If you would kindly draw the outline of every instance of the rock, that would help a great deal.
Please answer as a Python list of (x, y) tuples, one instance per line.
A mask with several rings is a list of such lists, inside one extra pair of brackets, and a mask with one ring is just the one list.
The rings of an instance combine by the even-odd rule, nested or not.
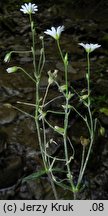
[(104, 95), (108, 94), (108, 80), (104, 78), (101, 78), (97, 80), (96, 84), (95, 93), (98, 92), (96, 93), (106, 94)]
[(0, 153), (2, 153), (5, 149), (6, 151), (7, 145), (7, 134), (4, 132), (0, 131)]
[(18, 198), (20, 200), (24, 199), (22, 200), (26, 199), (29, 200), (33, 199), (32, 193), (30, 191), (28, 187), (27, 182), (23, 182), (22, 184), (21, 182), (21, 185), (19, 189)]
[(25, 56), (21, 58), (20, 59), (21, 64), (22, 62), (26, 63), (27, 61), (27, 63), (32, 61), (32, 58), (30, 57)]
[(81, 137), (87, 138), (88, 140), (89, 135), (88, 137), (88, 132), (87, 127), (86, 127), (84, 122), (82, 121), (84, 120), (78, 120), (80, 119), (76, 120), (75, 123), (73, 120), (74, 123), (72, 127), (70, 127), (69, 132), (69, 137), (71, 138), (72, 142), (76, 144), (80, 144), (81, 146)]
[(2, 106), (0, 108), (0, 124), (3, 125), (8, 124), (13, 122), (17, 116), (17, 114), (16, 110), (6, 107)]
[(0, 101), (2, 102), (7, 100), (5, 99), (9, 99), (10, 97), (19, 96), (20, 94), (21, 93), (17, 90), (13, 89), (10, 87), (8, 87), (4, 86), (4, 84), (1, 80), (0, 84), (1, 88), (0, 86)]
[[(57, 62), (56, 66), (58, 70), (65, 72), (64, 71), (64, 66), (62, 62)], [(68, 66), (68, 73), (75, 74), (77, 74), (77, 72), (71, 65), (70, 63)]]
[(43, 198), (42, 188), (42, 184), (40, 180), (41, 179), (37, 179), (35, 180), (31, 180), (27, 182), (28, 190), (29, 188), (29, 193), (31, 193), (33, 197), (37, 200), (39, 200)]
[(11, 155), (11, 156), (6, 157), (8, 158), (4, 158), (4, 162), (3, 167), (0, 168), (0, 189), (3, 188), (9, 187), (16, 183), (16, 181), (20, 178), (22, 174), (23, 168), (21, 157), (17, 156), (16, 156)]
[(108, 126), (108, 116), (102, 113), (102, 115), (101, 113), (99, 118), (102, 124), (102, 125), (107, 126)]

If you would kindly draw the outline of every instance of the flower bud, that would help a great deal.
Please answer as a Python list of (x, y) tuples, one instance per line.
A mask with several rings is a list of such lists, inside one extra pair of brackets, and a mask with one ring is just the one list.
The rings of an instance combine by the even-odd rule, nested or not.
[(66, 65), (68, 65), (68, 54), (66, 52), (64, 59), (65, 66)]
[(5, 70), (9, 73), (13, 73), (17, 71), (18, 69), (18, 67), (17, 66), (13, 66), (13, 67), (8, 68)]
[(101, 126), (100, 131), (100, 133), (103, 137), (105, 134), (105, 128)]
[(11, 52), (10, 52), (6, 54), (4, 60), (5, 63), (9, 62), (11, 58)]

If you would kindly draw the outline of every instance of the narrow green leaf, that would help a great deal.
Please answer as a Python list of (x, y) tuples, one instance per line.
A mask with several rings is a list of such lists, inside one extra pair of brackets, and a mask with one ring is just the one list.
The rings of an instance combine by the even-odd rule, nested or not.
[(31, 180), (36, 179), (42, 176), (47, 173), (45, 170), (41, 170), (39, 171), (38, 171), (24, 178), (23, 178), (22, 182), (28, 181)]

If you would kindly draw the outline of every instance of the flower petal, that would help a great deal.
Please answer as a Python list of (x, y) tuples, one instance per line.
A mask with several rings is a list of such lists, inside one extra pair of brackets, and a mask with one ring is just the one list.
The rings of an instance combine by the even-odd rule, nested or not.
[(55, 27), (51, 27), (51, 30), (49, 30), (49, 29), (44, 32), (46, 34), (51, 36), (56, 40), (58, 40), (60, 37), (61, 33), (64, 29), (64, 26), (60, 26), (56, 28)]
[(83, 47), (86, 51), (88, 53), (89, 53), (100, 47), (102, 46), (98, 44), (91, 44), (93, 43), (88, 44), (87, 42), (87, 44), (81, 43), (78, 44)]
[(37, 5), (30, 3), (27, 4), (26, 2), (23, 6), (22, 4), (20, 11), (21, 11), (25, 14), (34, 14), (36, 10), (37, 12), (38, 10), (38, 9)]

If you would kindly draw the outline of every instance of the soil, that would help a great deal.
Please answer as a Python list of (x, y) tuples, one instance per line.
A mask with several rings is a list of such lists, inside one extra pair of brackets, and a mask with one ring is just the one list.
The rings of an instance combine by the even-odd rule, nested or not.
[[(4, 0), (0, 2), (0, 47), (1, 51), (0, 72), (0, 156), (0, 199), (17, 199), (21, 200), (30, 199), (54, 199), (49, 180), (45, 174), (42, 177), (23, 182), (23, 178), (33, 173), (37, 173), (42, 167), (42, 161), (40, 153), (34, 120), (29, 116), (25, 112), (34, 115), (34, 107), (15, 103), (18, 101), (30, 103), (34, 103), (35, 99), (35, 86), (25, 75), (20, 72), (12, 74), (7, 74), (6, 68), (14, 65), (21, 66), (32, 74), (32, 59), (30, 55), (13, 55), (10, 63), (4, 63), (4, 57), (7, 52), (13, 50), (29, 50), (31, 47), (31, 38), (29, 21), (27, 16), (22, 14), (19, 10), (20, 6), (19, 1), (15, 0)], [(65, 30), (61, 37), (60, 43), (64, 53), (68, 51), (69, 57), (69, 68), (68, 79), (70, 88), (72, 86), (79, 91), (85, 88), (85, 78), (86, 62), (84, 50), (79, 47), (78, 43), (82, 42), (87, 43), (98, 43), (103, 46), (91, 54), (91, 80), (93, 107), (95, 114), (103, 128), (105, 128), (105, 132), (103, 136), (97, 131), (96, 138), (88, 165), (83, 179), (84, 189), (77, 195), (77, 199), (103, 200), (108, 199), (108, 112), (100, 112), (100, 109), (104, 108), (108, 109), (108, 47), (108, 2), (105, 0), (97, 1), (99, 0), (80, 0), (76, 1), (66, 0), (59, 0), (55, 1), (49, 0), (47, 2), (38, 0), (36, 2), (39, 9), (37, 13), (33, 17), (36, 24), (37, 40), (37, 48), (36, 59), (39, 60), (40, 41), (39, 36), (44, 35), (44, 31), (52, 26), (65, 25)], [(44, 93), (47, 83), (47, 71), (56, 69), (59, 70), (58, 80), (61, 85), (64, 84), (63, 66), (60, 60), (55, 42), (52, 38), (45, 36), (46, 63), (44, 69), (40, 89), (42, 97)], [(79, 169), (79, 159), (81, 155), (80, 135), (86, 135), (86, 130), (81, 121), (76, 114), (72, 111), (69, 121), (69, 128), (68, 132), (74, 144), (76, 154), (74, 163), (72, 164), (73, 168), (73, 173), (76, 175), (75, 182), (77, 177)], [(53, 143), (48, 150), (51, 155), (63, 155), (63, 145), (61, 136), (57, 136), (49, 127), (46, 127), (48, 140), (54, 138), (58, 145)], [(62, 126), (63, 120), (61, 116), (49, 114), (47, 118), (51, 124)], [(57, 187), (59, 199), (73, 199), (72, 194), (62, 188)], [(64, 104), (62, 98), (52, 102), (50, 108), (54, 110), (60, 110), (60, 104)], [(52, 85), (47, 100), (49, 100), (59, 95), (56, 86)], [(14, 110), (13, 107), (6, 106), (7, 103), (19, 108)], [(18, 109), (23, 109), (24, 113), (21, 113)], [(63, 163), (61, 169), (64, 169), (65, 165)], [(86, 111), (82, 110), (83, 114)], [(74, 102), (76, 106), (76, 100)]]

